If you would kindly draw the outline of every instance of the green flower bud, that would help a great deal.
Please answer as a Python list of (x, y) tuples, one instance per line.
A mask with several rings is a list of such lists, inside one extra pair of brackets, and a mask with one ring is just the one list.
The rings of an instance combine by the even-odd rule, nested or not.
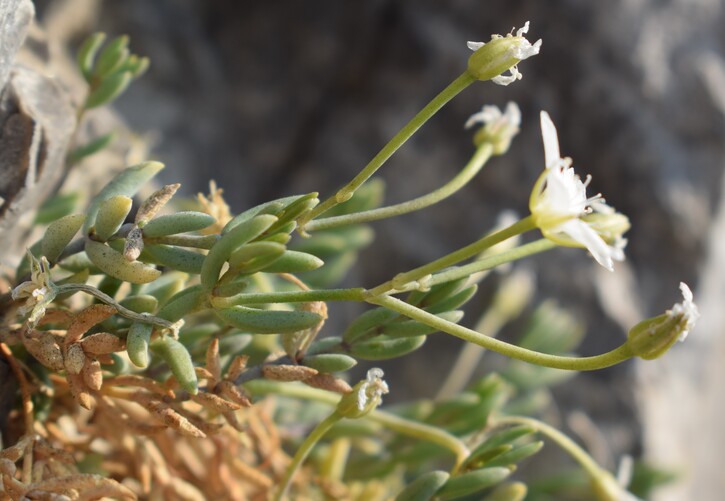
[(389, 393), (389, 389), (387, 383), (382, 379), (384, 374), (382, 370), (378, 368), (372, 368), (367, 373), (366, 379), (360, 382), (353, 388), (352, 392), (342, 397), (337, 407), (337, 412), (347, 418), (356, 419), (366, 415), (377, 407), (382, 403), (382, 395)]
[[(510, 33), (504, 37), (500, 35), (493, 35), (490, 41), (486, 43), (480, 42), (468, 42), (468, 48), (476, 52), (468, 60), (468, 73), (477, 79), (483, 81), (490, 80), (499, 85), (507, 85), (523, 77), (518, 70), (516, 65), (521, 61), (539, 53), (542, 41), (540, 39), (532, 45), (523, 35), (528, 32), (529, 22), (527, 21), (523, 27), (517, 31), (515, 36)], [(509, 70), (512, 75), (506, 76), (501, 74)]]
[(692, 292), (686, 284), (680, 282), (680, 288), (683, 295), (684, 301), (675, 305), (662, 315), (642, 321), (633, 327), (628, 334), (627, 344), (633, 353), (643, 359), (650, 360), (657, 358), (664, 354), (677, 340), (684, 341), (699, 317), (699, 311), (693, 301)]

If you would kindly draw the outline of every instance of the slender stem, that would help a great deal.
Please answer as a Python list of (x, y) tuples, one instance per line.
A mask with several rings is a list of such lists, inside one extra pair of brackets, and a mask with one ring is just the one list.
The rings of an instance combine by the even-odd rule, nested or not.
[(343, 187), (334, 195), (317, 206), (299, 220), (299, 227), (304, 230), (306, 224), (313, 219), (333, 207), (351, 198), (356, 190), (380, 168), (417, 130), (449, 101), (476, 80), (468, 72), (464, 72), (436, 96), (401, 129), (380, 151), (353, 180)]
[(495, 268), (503, 264), (511, 262), (539, 253), (550, 250), (558, 245), (547, 239), (541, 239), (536, 241), (526, 244), (520, 246), (502, 253), (484, 257), (465, 265), (448, 269), (438, 273), (434, 274), (428, 284), (431, 286), (459, 279), (483, 271)]
[[(464, 443), (456, 437), (443, 430), (418, 422), (409, 420), (381, 410), (376, 409), (367, 414), (364, 418), (404, 435), (434, 443), (452, 452), (456, 459), (456, 469), (468, 456), (470, 451)], [(255, 394), (266, 394), (271, 393), (321, 402), (330, 405), (338, 405), (339, 397), (329, 392), (300, 385), (287, 383), (283, 384), (277, 382), (265, 380), (254, 380), (245, 384), (245, 388)]]
[(494, 422), (494, 426), (514, 425), (517, 424), (529, 426), (535, 429), (553, 441), (577, 461), (588, 474), (593, 477), (598, 477), (601, 473), (603, 469), (596, 463), (588, 453), (569, 437), (555, 428), (543, 422), (532, 418), (520, 416), (505, 416), (497, 418)]
[(225, 308), (236, 305), (301, 302), (320, 301), (363, 301), (364, 293), (364, 288), (352, 288), (348, 289), (313, 290), (301, 291), (289, 291), (265, 293), (242, 293), (227, 297), (215, 297), (211, 299), (212, 305), (216, 308)]
[(343, 418), (336, 410), (331, 415), (317, 425), (299, 447), (291, 463), (288, 467), (284, 477), (276, 493), (273, 497), (274, 501), (281, 501), (286, 493), (292, 480), (293, 476), (314, 447), (333, 425)]
[(529, 216), (497, 232), (490, 234), (475, 242), (425, 265), (407, 272), (399, 274), (391, 280), (367, 291), (366, 297), (376, 297), (394, 290), (403, 290), (409, 282), (413, 282), (476, 255), (493, 246), (507, 239), (535, 228), (532, 216)]
[(373, 221), (398, 216), (426, 208), (441, 201), (455, 193), (463, 187), (477, 174), (491, 157), (494, 147), (489, 143), (483, 143), (466, 165), (457, 175), (446, 184), (430, 193), (405, 202), (389, 206), (356, 213), (319, 219), (306, 224), (305, 231), (312, 231), (328, 229), (346, 225)]
[(389, 429), (408, 436), (433, 443), (451, 451), (455, 454), (456, 460), (454, 471), (457, 470), (470, 453), (465, 444), (450, 434), (440, 429), (433, 427), (414, 421), (403, 418), (393, 414), (380, 411), (374, 411), (370, 416), (371, 420), (375, 421)]
[(509, 357), (537, 365), (547, 367), (568, 370), (586, 371), (600, 369), (612, 366), (624, 361), (634, 356), (628, 345), (624, 344), (609, 352), (600, 355), (588, 357), (571, 357), (546, 354), (530, 350), (498, 340), (444, 319), (390, 296), (380, 296), (367, 299), (369, 303), (385, 307), (444, 332)]
[(118, 313), (122, 316), (138, 322), (147, 323), (157, 325), (163, 328), (175, 331), (177, 328), (175, 324), (166, 320), (147, 313), (138, 313), (123, 306), (110, 296), (92, 286), (85, 284), (78, 284), (74, 283), (61, 285), (56, 287), (56, 293), (59, 294), (77, 292), (85, 292), (95, 297), (104, 303), (112, 306), (117, 309)]

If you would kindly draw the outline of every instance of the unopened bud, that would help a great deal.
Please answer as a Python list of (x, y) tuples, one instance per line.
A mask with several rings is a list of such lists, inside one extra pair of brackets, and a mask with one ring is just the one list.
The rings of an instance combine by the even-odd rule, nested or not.
[[(614, 245), (622, 240), (624, 234), (630, 229), (631, 225), (627, 216), (613, 210), (610, 212), (596, 212), (583, 216), (582, 219), (593, 229), (598, 233), (607, 244)], [(612, 207), (605, 206), (609, 209)]]
[(382, 370), (378, 368), (373, 368), (368, 371), (366, 379), (354, 386), (352, 392), (342, 397), (337, 407), (337, 412), (347, 418), (355, 419), (366, 415), (377, 407), (382, 403), (382, 395), (389, 393), (389, 389), (387, 384), (382, 378), (384, 374)]
[[(504, 37), (500, 35), (492, 35), (492, 39), (488, 43), (478, 42), (468, 42), (468, 48), (475, 51), (468, 61), (468, 73), (477, 79), (483, 81), (490, 80), (499, 85), (507, 85), (523, 77), (519, 72), (516, 65), (521, 61), (539, 53), (542, 41), (540, 39), (532, 45), (523, 35), (528, 32), (529, 22), (527, 21), (524, 26), (516, 32), (516, 36), (510, 33)], [(506, 76), (501, 74), (509, 70), (512, 75)]]
[(515, 102), (508, 102), (504, 113), (497, 106), (489, 105), (483, 106), (481, 111), (472, 115), (465, 124), (465, 128), (470, 128), (477, 124), (482, 124), (482, 126), (475, 134), (473, 141), (476, 146), (480, 146), (484, 143), (488, 143), (492, 145), (494, 155), (502, 155), (506, 153), (514, 136), (519, 132), (521, 120), (521, 112)]
[(657, 358), (664, 354), (677, 340), (684, 341), (699, 317), (699, 311), (693, 301), (693, 294), (685, 283), (679, 283), (684, 299), (682, 303), (677, 303), (669, 310), (663, 314), (643, 321), (634, 326), (629, 332), (627, 343), (633, 354), (643, 359), (648, 360)]

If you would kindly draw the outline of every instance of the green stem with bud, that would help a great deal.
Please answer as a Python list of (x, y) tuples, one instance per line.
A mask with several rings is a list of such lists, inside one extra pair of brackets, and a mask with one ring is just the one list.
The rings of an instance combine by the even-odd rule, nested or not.
[(627, 343), (611, 351), (600, 355), (588, 357), (571, 357), (546, 354), (516, 346), (499, 340), (446, 320), (418, 308), (396, 298), (388, 296), (379, 296), (366, 299), (369, 303), (388, 308), (412, 319), (457, 337), (508, 357), (541, 366), (566, 370), (587, 371), (600, 369), (612, 366), (622, 362), (634, 356)]
[[(463, 442), (453, 435), (441, 429), (408, 419), (377, 409), (365, 415), (363, 419), (368, 419), (402, 435), (434, 443), (452, 452), (456, 458), (454, 468), (458, 468), (471, 452)], [(338, 396), (326, 391), (295, 384), (284, 384), (267, 380), (253, 380), (244, 384), (245, 388), (253, 394), (275, 394), (315, 401), (331, 405), (337, 405), (340, 400)]]
[(483, 143), (476, 151), (464, 168), (452, 179), (447, 183), (434, 191), (409, 201), (393, 205), (355, 213), (319, 219), (306, 224), (305, 231), (309, 232), (334, 228), (346, 225), (375, 221), (387, 218), (391, 218), (423, 209), (433, 205), (451, 196), (467, 184), (483, 167), (491, 157), (494, 147), (489, 143)]
[(435, 97), (406, 124), (354, 178), (334, 195), (317, 206), (299, 220), (299, 227), (303, 232), (310, 221), (333, 207), (350, 199), (356, 190), (376, 172), (412, 135), (449, 101), (476, 80), (466, 71), (457, 78)]

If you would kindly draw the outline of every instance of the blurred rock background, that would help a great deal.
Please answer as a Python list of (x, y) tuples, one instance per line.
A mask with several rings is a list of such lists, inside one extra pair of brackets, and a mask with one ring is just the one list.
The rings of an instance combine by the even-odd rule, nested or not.
[[(643, 316), (655, 315), (679, 300), (678, 281), (690, 283), (702, 308), (703, 320), (688, 341), (654, 364), (635, 363), (578, 377), (556, 392), (563, 422), (573, 412), (592, 418), (608, 445), (599, 458), (612, 467), (622, 453), (643, 453), (657, 464), (682, 471), (682, 480), (658, 500), (719, 499), (725, 480), (718, 470), (725, 456), (725, 436), (719, 424), (725, 400), (720, 389), (724, 340), (719, 336), (724, 285), (721, 194), (725, 139), (724, 1), (720, 0), (613, 0), (609, 2), (472, 0), (362, 1), (145, 1), (56, 0), (35, 2), (40, 20), (53, 36), (74, 47), (92, 30), (130, 34), (134, 52), (151, 57), (151, 69), (116, 105), (132, 129), (153, 141), (153, 157), (166, 162), (165, 181), (182, 180), (185, 194), (206, 191), (209, 178), (216, 179), (236, 211), (279, 196), (315, 190), (325, 197), (353, 176), (406, 121), (466, 67), (466, 40), (481, 40), (531, 21), (530, 40), (543, 39), (542, 54), (521, 64), (524, 79), (507, 88), (485, 83), (474, 85), (441, 112), (380, 171), (388, 183), (387, 202), (398, 202), (426, 192), (453, 176), (472, 154), (471, 137), (461, 124), (483, 105), (517, 101), (523, 112), (522, 130), (506, 156), (494, 159), (464, 191), (434, 209), (376, 224), (377, 240), (348, 282), (370, 286), (468, 243), (487, 231), (503, 208), (525, 214), (530, 189), (544, 165), (537, 113), (548, 110), (558, 127), (562, 153), (572, 157), (579, 172), (593, 174), (591, 188), (632, 220), (626, 263), (608, 275), (580, 250), (558, 250), (531, 260), (538, 277), (537, 301), (552, 297), (590, 325), (581, 354), (597, 354), (620, 344), (627, 328)], [(401, 397), (431, 395), (450, 366), (460, 343), (446, 336), (433, 337), (421, 352), (392, 368), (393, 391)], [(488, 284), (467, 314), (470, 326), (493, 288)], [(336, 327), (352, 318), (356, 309), (335, 306)]]

